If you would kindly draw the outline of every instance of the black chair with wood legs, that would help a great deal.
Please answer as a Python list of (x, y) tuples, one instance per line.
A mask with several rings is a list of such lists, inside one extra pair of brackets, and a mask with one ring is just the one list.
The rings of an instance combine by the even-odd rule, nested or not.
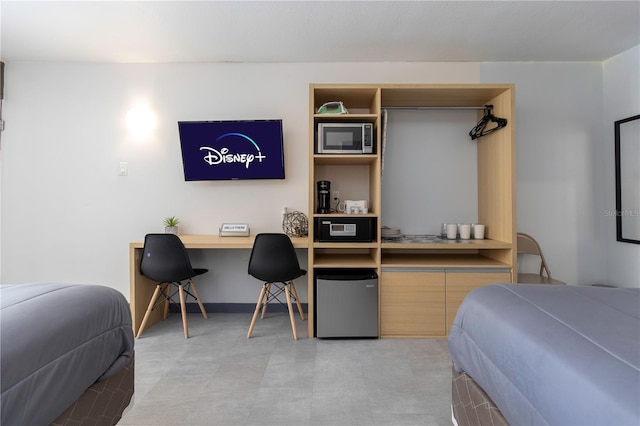
[[(208, 318), (203, 304), (193, 281), (194, 277), (206, 273), (209, 269), (192, 268), (188, 253), (179, 237), (173, 234), (147, 234), (145, 239), (140, 269), (142, 275), (158, 283), (150, 302), (136, 337), (139, 338), (144, 330), (149, 317), (152, 311), (164, 302), (164, 318), (166, 319), (169, 309), (169, 303), (173, 301), (173, 297), (178, 293), (185, 339), (189, 337), (186, 310), (186, 295), (192, 296), (196, 300), (205, 319)], [(172, 293), (174, 286), (178, 289)], [(188, 281), (184, 286), (183, 281)]]
[[(258, 314), (262, 308), (262, 318), (264, 318), (268, 303), (274, 299), (284, 305), (278, 297), (284, 292), (285, 296), (294, 339), (298, 340), (292, 304), (292, 298), (296, 303), (301, 319), (305, 320), (304, 315), (293, 280), (306, 274), (306, 270), (300, 268), (295, 249), (290, 239), (286, 234), (276, 233), (263, 233), (256, 235), (248, 266), (248, 273), (254, 277), (264, 282), (255, 309), (247, 335), (250, 339)], [(276, 290), (272, 291), (274, 286)]]

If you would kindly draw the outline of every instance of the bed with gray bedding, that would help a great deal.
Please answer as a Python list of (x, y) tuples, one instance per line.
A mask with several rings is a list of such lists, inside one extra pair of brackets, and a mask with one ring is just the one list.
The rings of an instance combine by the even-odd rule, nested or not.
[(459, 407), (467, 406), (481, 407), (478, 403), (467, 403), (461, 400), (485, 392), (488, 400), (482, 415), (495, 418), (482, 423), (502, 424), (503, 420), (513, 425), (640, 425), (640, 289), (514, 284), (495, 284), (477, 289), (468, 294), (459, 309), (449, 336), (449, 346), (454, 365), (453, 403), (455, 420), (461, 425), (478, 422)]
[[(40, 283), (0, 286), (0, 323), (1, 425), (87, 424), (90, 418), (93, 424), (116, 424), (133, 393), (133, 336), (129, 304), (120, 292), (104, 286)], [(103, 414), (88, 413), (99, 406)]]

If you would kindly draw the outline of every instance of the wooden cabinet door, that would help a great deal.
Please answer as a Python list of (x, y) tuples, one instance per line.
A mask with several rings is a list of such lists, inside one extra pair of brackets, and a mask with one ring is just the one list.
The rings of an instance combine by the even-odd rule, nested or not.
[(445, 336), (445, 275), (444, 271), (425, 272), (383, 271), (381, 275), (380, 288), (380, 323), (382, 337), (424, 337)]
[(448, 334), (455, 318), (457, 311), (465, 296), (471, 291), (479, 287), (495, 283), (506, 283), (511, 282), (511, 275), (508, 270), (500, 271), (485, 271), (471, 270), (469, 271), (447, 271), (446, 276), (446, 332)]

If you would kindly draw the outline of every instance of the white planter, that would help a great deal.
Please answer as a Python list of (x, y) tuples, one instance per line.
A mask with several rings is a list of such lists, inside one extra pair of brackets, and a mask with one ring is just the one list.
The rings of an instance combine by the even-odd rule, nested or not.
[(165, 227), (165, 233), (171, 233), (169, 234), (179, 235), (179, 227), (177, 226), (174, 226), (170, 227)]

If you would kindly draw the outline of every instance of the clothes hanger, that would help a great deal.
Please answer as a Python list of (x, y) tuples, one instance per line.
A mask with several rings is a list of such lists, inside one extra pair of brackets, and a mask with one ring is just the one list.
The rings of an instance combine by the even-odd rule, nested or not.
[[(483, 116), (473, 129), (468, 133), (472, 140), (474, 140), (487, 135), (507, 125), (507, 119), (497, 117), (492, 114), (493, 105), (485, 105), (484, 112)], [(491, 122), (496, 123), (496, 126), (486, 129), (487, 124)]]

